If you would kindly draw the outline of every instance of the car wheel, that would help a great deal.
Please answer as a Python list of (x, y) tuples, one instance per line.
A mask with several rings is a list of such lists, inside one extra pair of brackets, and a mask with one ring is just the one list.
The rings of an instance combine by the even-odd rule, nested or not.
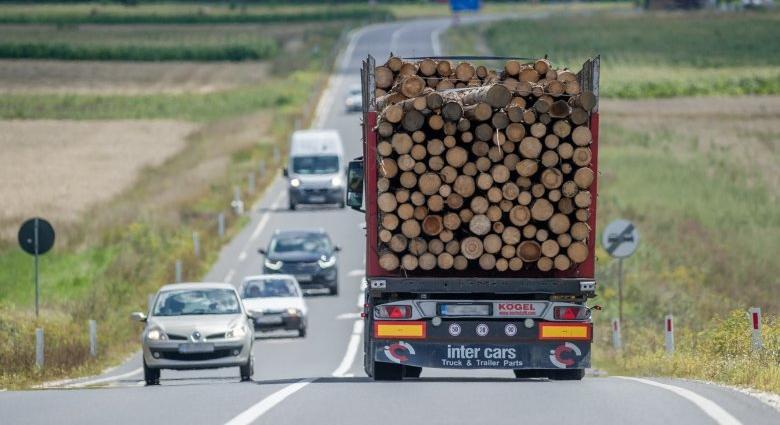
[(402, 380), (404, 373), (404, 366), (396, 364), (380, 362), (374, 362), (373, 373), (373, 377), (375, 381), (395, 381)]
[(152, 368), (148, 367), (144, 359), (143, 364), (144, 379), (147, 386), (159, 385), (160, 376), (161, 372), (160, 369)]
[(403, 366), (404, 376), (406, 378), (419, 378), (421, 374), (422, 368), (423, 367), (409, 366)]
[(291, 200), (289, 203), (289, 209), (292, 210), (296, 210), (297, 205), (296, 204), (296, 203)]
[(254, 373), (254, 358), (250, 354), (250, 357), (246, 364), (240, 366), (240, 374), (242, 382), (250, 381), (252, 376)]
[(307, 329), (306, 327), (303, 327), (298, 330), (298, 336), (304, 338), (302, 337), (306, 337)]
[(329, 294), (332, 295), (337, 296), (339, 293), (338, 285), (335, 285), (329, 288)]
[(583, 379), (585, 374), (585, 369), (566, 369), (564, 370), (552, 370), (547, 372), (547, 377), (552, 380), (560, 380), (565, 381), (576, 380), (578, 381)]
[(346, 201), (342, 200), (338, 203), (338, 207), (341, 209), (345, 208), (345, 202)]

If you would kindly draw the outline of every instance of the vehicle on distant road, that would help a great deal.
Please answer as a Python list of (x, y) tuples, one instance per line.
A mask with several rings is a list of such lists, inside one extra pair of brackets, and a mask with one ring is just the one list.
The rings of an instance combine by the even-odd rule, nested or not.
[(259, 253), (265, 256), (263, 270), (263, 274), (286, 274), (293, 275), (304, 290), (322, 289), (326, 290), (332, 295), (338, 295), (338, 252), (342, 249), (338, 246), (333, 244), (329, 236), (323, 229), (318, 230), (277, 230), (273, 235), (267, 249), (258, 249)]
[(334, 130), (299, 130), (292, 134), (288, 166), (284, 170), (284, 175), (288, 180), (288, 192), (289, 208), (294, 211), (299, 204), (337, 204), (340, 208), (344, 208), (345, 182), (343, 174), (346, 165), (343, 155), (343, 144), (338, 132)]
[(348, 112), (357, 112), (362, 110), (362, 101), (361, 86), (357, 85), (355, 86), (351, 86), (347, 92), (347, 96), (345, 100), (345, 110)]
[(245, 308), (254, 321), (256, 331), (264, 331), (280, 330), (297, 331), (300, 337), (305, 337), (307, 329), (307, 307), (300, 287), (294, 276), (281, 274), (249, 276), (245, 278), (239, 289), (239, 293)]
[(254, 372), (254, 361), (252, 353), (254, 338), (253, 322), (246, 312), (234, 287), (225, 283), (183, 283), (165, 285), (157, 293), (148, 317), (140, 312), (131, 313), (131, 319), (146, 323), (141, 336), (142, 345), (144, 378), (147, 385), (158, 385), (162, 369), (182, 370), (239, 367), (241, 380), (249, 381)]

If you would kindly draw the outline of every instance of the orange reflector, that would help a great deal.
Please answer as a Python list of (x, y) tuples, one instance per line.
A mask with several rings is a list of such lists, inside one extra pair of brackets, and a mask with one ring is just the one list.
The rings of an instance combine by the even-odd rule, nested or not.
[(539, 340), (591, 340), (592, 325), (588, 323), (575, 324), (569, 323), (555, 323), (543, 322), (539, 324)]
[(388, 321), (379, 321), (374, 323), (374, 336), (378, 338), (396, 338), (421, 339), (426, 337), (426, 327), (425, 322), (418, 321), (414, 322)]

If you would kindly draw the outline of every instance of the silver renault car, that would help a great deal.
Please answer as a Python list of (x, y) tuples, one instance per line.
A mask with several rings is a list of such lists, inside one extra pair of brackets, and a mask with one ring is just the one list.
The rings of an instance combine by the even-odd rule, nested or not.
[(143, 361), (144, 377), (147, 385), (158, 385), (161, 369), (174, 369), (179, 370), (239, 367), (242, 382), (250, 380), (254, 370), (254, 361), (252, 353), (254, 338), (254, 325), (244, 308), (234, 287), (225, 283), (184, 283), (164, 285), (157, 293), (148, 317), (139, 311), (130, 315), (135, 321), (146, 322), (142, 334)]

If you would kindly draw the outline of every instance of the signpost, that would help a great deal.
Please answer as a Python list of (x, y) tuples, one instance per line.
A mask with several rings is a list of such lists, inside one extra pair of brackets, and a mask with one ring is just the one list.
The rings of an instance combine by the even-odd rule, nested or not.
[(639, 234), (635, 226), (630, 222), (626, 220), (617, 220), (610, 223), (603, 232), (602, 239), (602, 245), (607, 252), (614, 258), (618, 258), (618, 286), (619, 308), (619, 321), (621, 327), (623, 323), (623, 259), (632, 255), (635, 251), (639, 242)]
[(39, 314), (39, 255), (44, 254), (52, 248), (55, 238), (55, 233), (53, 228), (49, 222), (44, 219), (36, 217), (28, 220), (23, 223), (18, 234), (18, 240), (21, 247), (24, 251), (34, 256), (34, 273), (35, 295), (35, 312), (37, 318)]

